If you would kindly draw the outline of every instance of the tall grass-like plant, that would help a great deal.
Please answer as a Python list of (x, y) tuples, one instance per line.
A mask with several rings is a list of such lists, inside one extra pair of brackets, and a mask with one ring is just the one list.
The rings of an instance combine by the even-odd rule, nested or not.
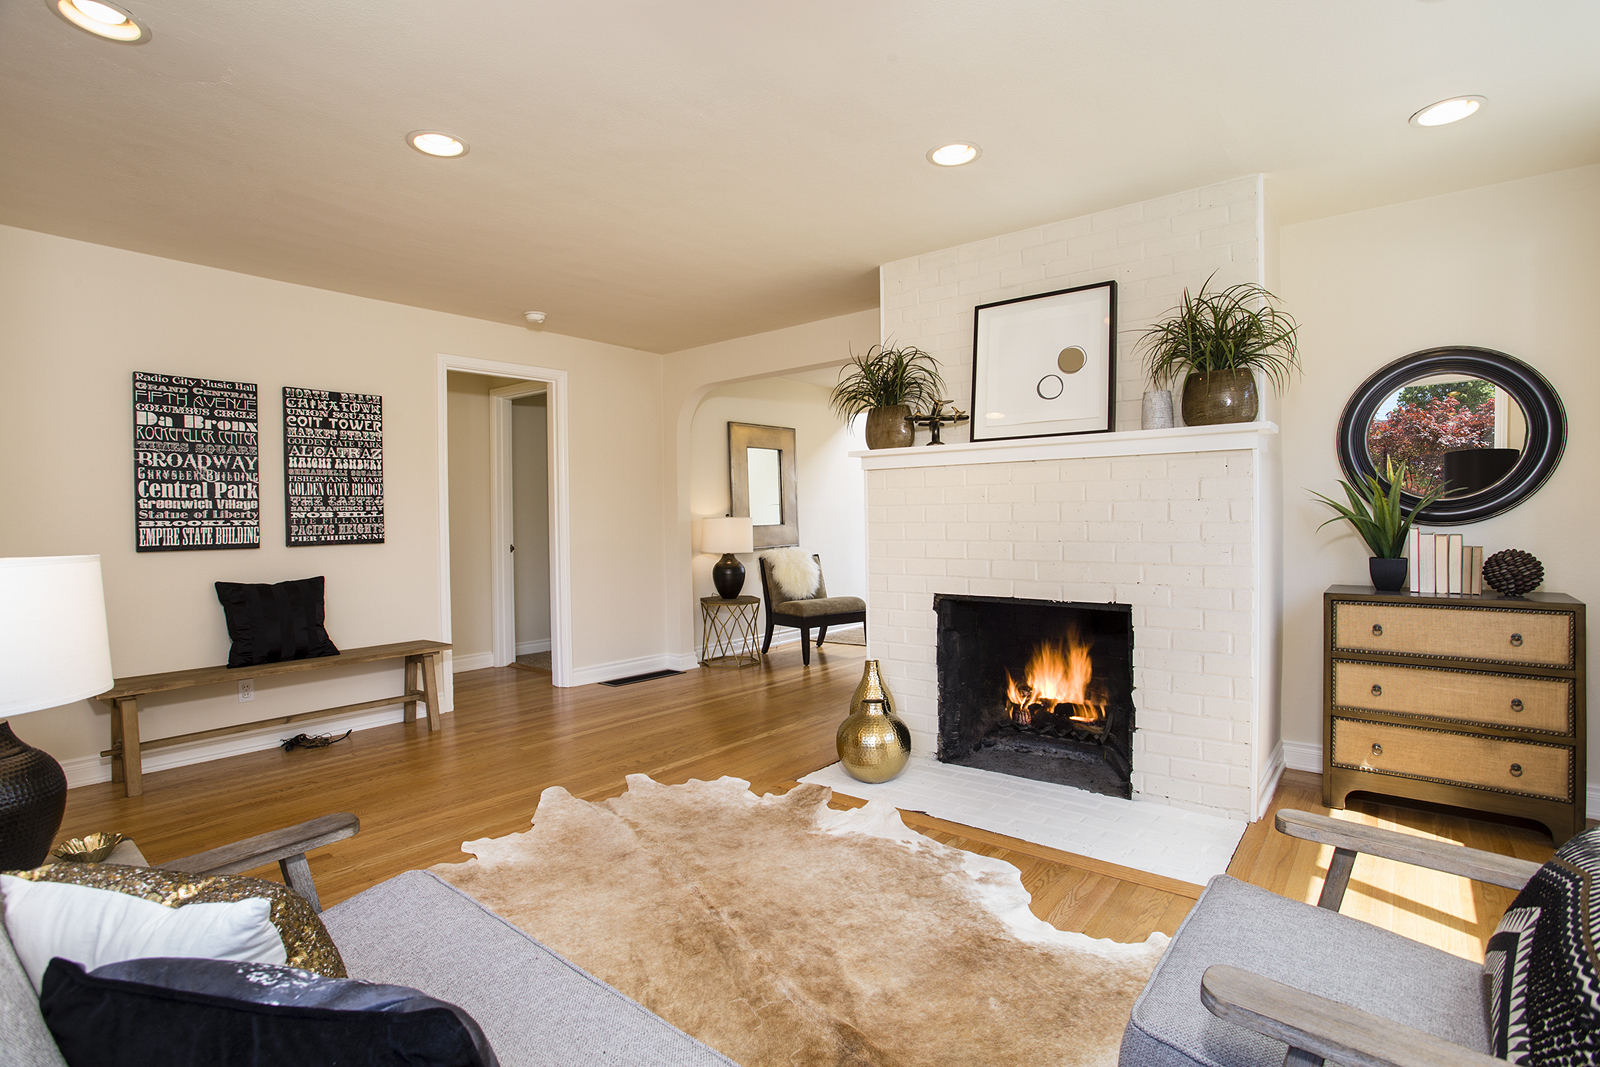
[(1272, 380), (1281, 393), (1292, 372), (1298, 371), (1297, 324), (1291, 316), (1275, 307), (1276, 297), (1259, 285), (1241, 282), (1218, 291), (1209, 291), (1210, 277), (1195, 295), (1185, 289), (1180, 305), (1172, 310), (1171, 317), (1150, 327), (1141, 340), (1146, 349), (1146, 368), (1154, 384), (1173, 383), (1191, 372), (1256, 369)]
[(906, 405), (915, 411), (940, 399), (945, 387), (936, 362), (931, 355), (913, 346), (901, 347), (874, 345), (864, 354), (854, 355), (841, 371), (841, 377), (831, 396), (831, 406), (840, 417), (846, 420), (875, 408)]
[(1325, 495), (1312, 491), (1313, 495), (1340, 513), (1318, 527), (1343, 519), (1349, 522), (1366, 542), (1373, 556), (1385, 559), (1400, 559), (1406, 546), (1407, 535), (1418, 513), (1439, 498), (1445, 490), (1444, 484), (1438, 484), (1419, 497), (1415, 506), (1407, 514), (1400, 505), (1407, 474), (1406, 463), (1395, 464), (1392, 459), (1386, 464), (1386, 477), (1381, 479), (1375, 473), (1360, 480), (1359, 488), (1341, 479), (1340, 483), (1349, 501), (1348, 507)]

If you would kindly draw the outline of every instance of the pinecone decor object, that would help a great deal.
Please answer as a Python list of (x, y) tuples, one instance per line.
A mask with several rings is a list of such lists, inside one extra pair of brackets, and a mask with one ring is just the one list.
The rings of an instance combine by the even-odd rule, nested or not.
[(1544, 569), (1540, 561), (1529, 553), (1518, 549), (1507, 549), (1496, 553), (1484, 560), (1482, 574), (1484, 583), (1505, 596), (1520, 596), (1536, 588), (1543, 581)]

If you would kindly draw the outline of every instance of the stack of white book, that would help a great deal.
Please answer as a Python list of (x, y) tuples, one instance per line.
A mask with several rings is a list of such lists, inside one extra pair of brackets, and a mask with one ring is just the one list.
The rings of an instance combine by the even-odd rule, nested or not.
[(1413, 526), (1408, 533), (1409, 587), (1411, 592), (1423, 594), (1448, 594), (1481, 595), (1483, 591), (1482, 580), (1483, 550), (1482, 546), (1465, 546), (1462, 534), (1426, 533)]

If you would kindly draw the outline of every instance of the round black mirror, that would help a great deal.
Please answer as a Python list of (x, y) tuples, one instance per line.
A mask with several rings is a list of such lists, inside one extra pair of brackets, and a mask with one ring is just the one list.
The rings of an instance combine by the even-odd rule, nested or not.
[(1554, 473), (1566, 441), (1566, 417), (1557, 393), (1535, 369), (1506, 354), (1485, 348), (1454, 346), (1429, 349), (1408, 355), (1377, 371), (1351, 396), (1339, 424), (1336, 446), (1341, 469), (1352, 484), (1384, 472), (1389, 459), (1409, 465), (1401, 502), (1408, 509), (1415, 506), (1419, 494), (1444, 481), (1446, 494), (1420, 512), (1418, 522), (1432, 526), (1467, 524), (1506, 512), (1533, 494)]

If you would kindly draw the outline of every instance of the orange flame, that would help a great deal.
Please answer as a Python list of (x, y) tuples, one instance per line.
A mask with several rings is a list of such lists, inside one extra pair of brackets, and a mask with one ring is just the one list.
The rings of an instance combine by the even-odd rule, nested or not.
[(1026, 670), (1024, 684), (1020, 685), (1007, 671), (1007, 694), (1010, 716), (1026, 726), (1039, 711), (1059, 712), (1078, 722), (1097, 723), (1103, 718), (1103, 702), (1090, 699), (1089, 692), (1092, 676), (1090, 645), (1082, 640), (1074, 629), (1062, 640), (1044, 642), (1037, 646)]

